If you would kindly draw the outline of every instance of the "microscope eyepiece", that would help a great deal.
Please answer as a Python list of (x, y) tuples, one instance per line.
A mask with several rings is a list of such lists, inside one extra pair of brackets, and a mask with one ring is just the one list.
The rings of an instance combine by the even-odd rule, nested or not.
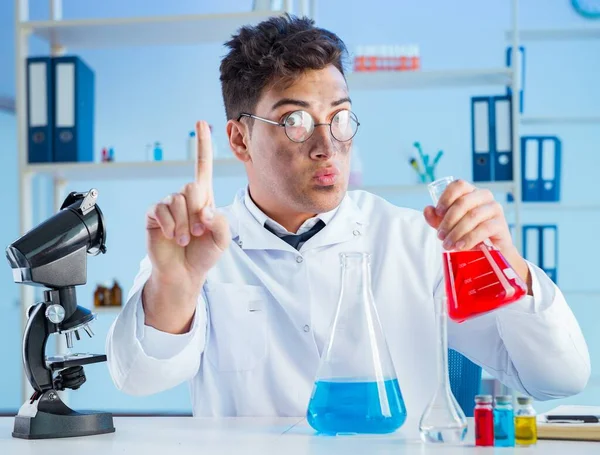
[(96, 204), (98, 193), (95, 188), (85, 193), (70, 192), (57, 213), (18, 239), (6, 249), (7, 258), (13, 270), (13, 277), (15, 282), (55, 288), (86, 284), (86, 254), (95, 255), (106, 252), (106, 229), (102, 212)]

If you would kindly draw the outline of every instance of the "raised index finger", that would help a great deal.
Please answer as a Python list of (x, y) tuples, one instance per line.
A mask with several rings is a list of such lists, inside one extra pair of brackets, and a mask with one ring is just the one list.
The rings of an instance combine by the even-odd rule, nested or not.
[(206, 121), (199, 121), (196, 125), (197, 151), (196, 156), (196, 161), (195, 178), (196, 182), (202, 182), (210, 185), (212, 184), (213, 162), (213, 155), (210, 127)]

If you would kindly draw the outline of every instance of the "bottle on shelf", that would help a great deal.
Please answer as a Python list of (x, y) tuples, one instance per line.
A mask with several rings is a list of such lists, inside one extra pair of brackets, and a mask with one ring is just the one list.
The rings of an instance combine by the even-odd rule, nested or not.
[(399, 68), (400, 71), (405, 71), (409, 69), (408, 52), (407, 46), (403, 45), (399, 48), (400, 59)]
[(112, 298), (111, 287), (110, 282), (106, 281), (103, 286), (102, 289), (104, 302), (104, 306), (111, 306), (112, 304)]
[(157, 141), (154, 143), (153, 156), (154, 161), (162, 161), (163, 159), (163, 151), (160, 142)]
[(153, 147), (151, 143), (147, 143), (145, 146), (145, 156), (146, 160), (151, 161), (153, 161)]
[(420, 69), (421, 64), (420, 59), (420, 55), (419, 46), (417, 45), (411, 45), (410, 48), (410, 70), (415, 71)]
[(354, 58), (354, 71), (357, 72), (362, 72), (366, 70), (364, 50), (364, 46), (357, 46), (356, 50), (356, 54)]
[(113, 285), (111, 289), (111, 305), (114, 306), (122, 306), (122, 290), (118, 283), (116, 279), (115, 279), (113, 283)]
[(103, 285), (97, 285), (96, 289), (94, 293), (94, 307), (102, 307), (107, 305), (108, 303), (105, 298), (106, 297), (105, 290), (105, 289)]

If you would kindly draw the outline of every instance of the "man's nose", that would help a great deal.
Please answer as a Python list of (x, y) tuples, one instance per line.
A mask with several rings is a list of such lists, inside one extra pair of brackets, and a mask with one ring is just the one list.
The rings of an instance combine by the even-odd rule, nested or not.
[(311, 139), (313, 142), (313, 150), (310, 155), (314, 159), (326, 160), (332, 157), (338, 151), (336, 142), (332, 135), (328, 124), (316, 124)]

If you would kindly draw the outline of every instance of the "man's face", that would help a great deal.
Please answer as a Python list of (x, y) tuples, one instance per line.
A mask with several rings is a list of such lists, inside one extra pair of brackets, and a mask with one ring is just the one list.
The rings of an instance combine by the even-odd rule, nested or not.
[[(297, 143), (289, 139), (284, 128), (254, 119), (249, 145), (250, 160), (248, 167), (250, 190), (274, 202), (279, 206), (301, 213), (322, 213), (333, 209), (340, 203), (347, 189), (349, 172), (351, 141), (341, 142), (333, 138), (329, 125), (316, 125), (312, 134), (305, 142)], [(264, 91), (253, 114), (280, 123), (292, 112), (302, 110), (311, 115), (315, 124), (332, 122), (333, 117), (341, 110), (351, 109), (346, 82), (340, 72), (333, 65), (323, 69), (306, 72), (289, 87), (274, 87)]]

